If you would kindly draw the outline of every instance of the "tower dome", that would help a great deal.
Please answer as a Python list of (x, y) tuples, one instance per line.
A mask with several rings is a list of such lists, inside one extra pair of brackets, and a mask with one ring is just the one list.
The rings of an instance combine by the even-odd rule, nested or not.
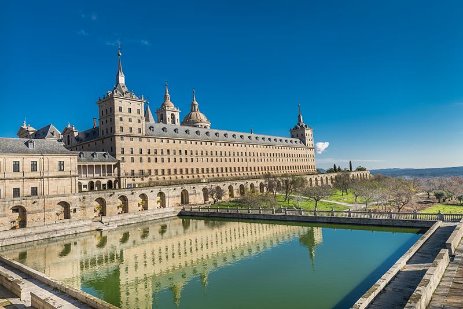
[(196, 102), (195, 91), (193, 88), (193, 98), (192, 100), (190, 113), (188, 113), (185, 117), (182, 122), (182, 125), (194, 127), (206, 128), (210, 128), (210, 122), (204, 114), (199, 111), (199, 105), (197, 101)]

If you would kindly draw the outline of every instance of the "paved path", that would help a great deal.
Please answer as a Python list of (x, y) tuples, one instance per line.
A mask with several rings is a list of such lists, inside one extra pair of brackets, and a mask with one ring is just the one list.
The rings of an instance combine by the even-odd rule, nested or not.
[(404, 268), (400, 270), (397, 274), (378, 296), (371, 302), (368, 308), (403, 308), (406, 304), (426, 272), (441, 249), (445, 248), (445, 243), (456, 226), (453, 224), (443, 223), (430, 237), (409, 260)]
[(448, 266), (440, 283), (434, 293), (428, 308), (463, 308), (463, 240), (462, 240), (456, 250), (455, 256)]

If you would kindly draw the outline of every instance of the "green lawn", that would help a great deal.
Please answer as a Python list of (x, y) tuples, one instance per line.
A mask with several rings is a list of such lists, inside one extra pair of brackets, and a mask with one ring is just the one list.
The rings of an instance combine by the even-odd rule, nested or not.
[(424, 213), (437, 213), (440, 211), (441, 213), (450, 214), (463, 214), (463, 206), (453, 205), (438, 204), (434, 204), (434, 205), (427, 208), (419, 212)]
[[(355, 196), (351, 193), (353, 192), (348, 191), (348, 194), (346, 194), (342, 195), (340, 190), (336, 190), (334, 194), (329, 197), (325, 198), (328, 200), (332, 200), (335, 201), (348, 203), (351, 204), (355, 204)], [(360, 196), (357, 200), (358, 205), (359, 204), (364, 203), (363, 199)]]
[[(298, 202), (297, 200), (291, 199), (289, 203), (284, 201), (284, 195), (277, 195), (277, 200), (278, 204), (282, 207), (300, 207), (306, 210), (314, 210), (315, 204), (313, 200), (302, 199)], [(323, 211), (331, 210), (332, 208), (336, 211), (348, 210), (348, 207), (341, 205), (336, 204), (327, 202), (321, 202), (321, 200), (318, 204), (318, 210)], [(243, 205), (237, 201), (226, 201), (218, 203), (211, 207), (225, 207), (223, 208), (232, 207), (247, 207)]]

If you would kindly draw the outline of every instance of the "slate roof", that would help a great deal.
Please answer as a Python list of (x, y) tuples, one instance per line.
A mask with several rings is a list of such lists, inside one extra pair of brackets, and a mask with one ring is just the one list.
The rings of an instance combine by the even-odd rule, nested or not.
[(118, 160), (116, 159), (108, 153), (106, 152), (99, 152), (85, 151), (81, 151), (79, 152), (75, 152), (78, 153), (78, 162), (118, 162)]
[(33, 132), (33, 138), (36, 139), (54, 138), (58, 139), (61, 138), (61, 132), (52, 124), (50, 124), (46, 126), (37, 130), (34, 134)]
[(10, 138), (0, 138), (0, 153), (9, 154), (53, 154), (74, 155), (78, 154), (70, 151), (64, 147), (63, 143), (55, 140), (39, 139), (32, 139)]
[(84, 142), (93, 140), (98, 138), (99, 136), (99, 127), (95, 127), (78, 133), (76, 140), (79, 142)]
[(306, 147), (298, 138), (291, 138), (272, 136), (250, 133), (222, 130), (200, 128), (158, 123), (146, 123), (146, 136), (187, 139), (202, 141), (216, 141), (234, 143), (256, 144), (263, 145), (281, 146), (288, 147)]

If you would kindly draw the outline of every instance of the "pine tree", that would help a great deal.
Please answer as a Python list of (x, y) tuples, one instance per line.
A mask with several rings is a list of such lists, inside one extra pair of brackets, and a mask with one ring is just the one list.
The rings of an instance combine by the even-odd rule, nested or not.
[(335, 163), (333, 166), (334, 173), (335, 172), (337, 172), (337, 167)]
[(349, 161), (349, 168), (352, 173), (353, 170), (352, 165), (352, 161)]

